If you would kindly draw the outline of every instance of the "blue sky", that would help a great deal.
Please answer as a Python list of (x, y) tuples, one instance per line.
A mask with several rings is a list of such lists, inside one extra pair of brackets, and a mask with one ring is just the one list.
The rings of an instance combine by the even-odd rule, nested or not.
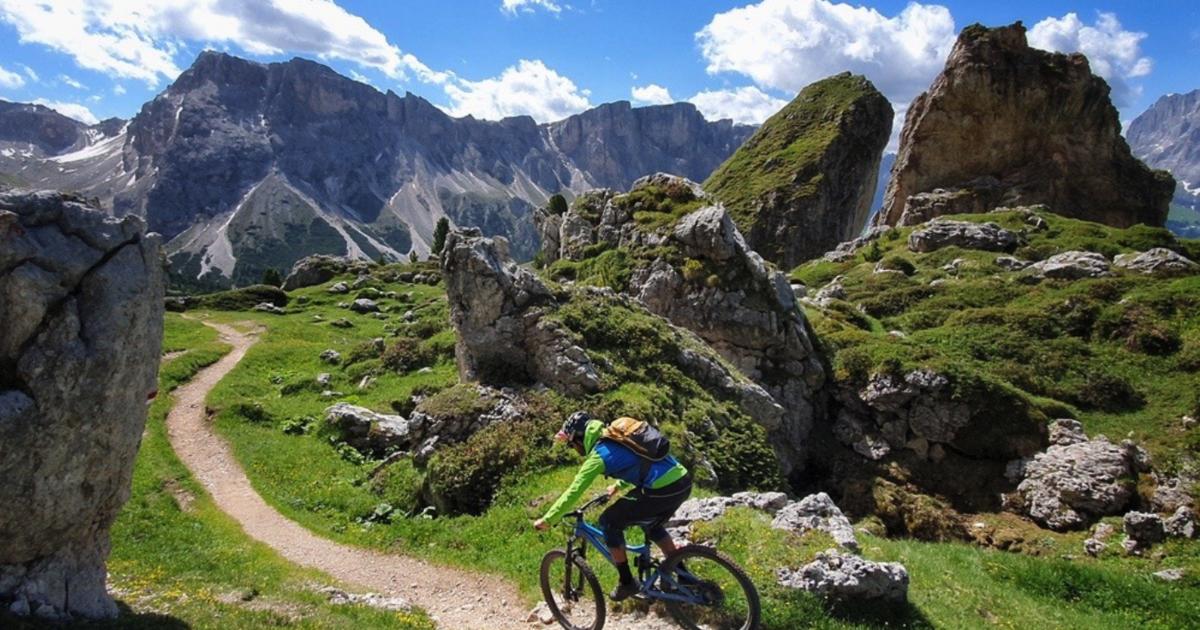
[(1133, 118), (1162, 94), (1200, 89), (1200, 2), (1072, 2), (1023, 0), (914, 3), (890, 0), (838, 3), (822, 0), (761, 0), (757, 2), (622, 0), (499, 0), (376, 2), (353, 0), (198, 0), (191, 2), (99, 0), (0, 0), (0, 99), (44, 102), (80, 119), (128, 117), (162, 89), (206, 47), (268, 62), (299, 56), (315, 58), (384, 90), (413, 91), (454, 114), (491, 118), (525, 113), (546, 122), (603, 102), (626, 99), (645, 104), (689, 99), (710, 118), (727, 117), (758, 123), (809, 82), (845, 69), (867, 74), (901, 111), (940, 69), (956, 32), (973, 21), (995, 26), (1023, 19), (1038, 47), (1088, 53), (1095, 71), (1108, 79), (1124, 120)]

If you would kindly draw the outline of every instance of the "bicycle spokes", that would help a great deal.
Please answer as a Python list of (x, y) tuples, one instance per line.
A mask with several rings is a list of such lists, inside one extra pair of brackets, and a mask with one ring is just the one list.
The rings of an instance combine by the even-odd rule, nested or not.
[(729, 559), (711, 550), (687, 553), (685, 559), (664, 564), (661, 588), (667, 595), (668, 607), (679, 622), (686, 628), (692, 628), (741, 630), (756, 627), (759, 615), (759, 604), (756, 590), (740, 568)]

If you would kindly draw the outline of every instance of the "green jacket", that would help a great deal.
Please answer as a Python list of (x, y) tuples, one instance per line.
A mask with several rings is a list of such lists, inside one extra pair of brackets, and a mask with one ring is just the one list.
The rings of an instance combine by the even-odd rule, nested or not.
[[(584, 437), (584, 451), (587, 455), (570, 486), (555, 502), (549, 509), (543, 518), (547, 523), (559, 519), (576, 505), (581, 497), (593, 483), (597, 476), (607, 473), (604, 461), (595, 448), (601, 437), (605, 426), (601, 421), (592, 420), (586, 427)], [(656, 489), (664, 487), (684, 477), (688, 470), (681, 464), (677, 464), (652, 482), (649, 488)], [(623, 491), (634, 489), (633, 485), (621, 480), (618, 484)], [(633, 500), (632, 496), (624, 499)]]

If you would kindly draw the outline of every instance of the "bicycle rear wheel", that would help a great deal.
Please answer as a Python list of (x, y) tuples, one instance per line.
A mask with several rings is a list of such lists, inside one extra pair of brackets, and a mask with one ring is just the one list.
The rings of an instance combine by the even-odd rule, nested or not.
[(567, 553), (560, 548), (547, 553), (543, 558), (540, 570), (540, 583), (544, 599), (555, 619), (567, 630), (601, 630), (605, 622), (606, 606), (601, 586), (587, 563), (577, 555), (570, 559), (572, 563), (569, 584), (567, 578)]
[(689, 598), (686, 603), (667, 599), (666, 607), (678, 623), (689, 630), (756, 630), (761, 624), (761, 606), (757, 589), (743, 569), (731, 559), (714, 549), (692, 545), (684, 548), (663, 563), (658, 588)]

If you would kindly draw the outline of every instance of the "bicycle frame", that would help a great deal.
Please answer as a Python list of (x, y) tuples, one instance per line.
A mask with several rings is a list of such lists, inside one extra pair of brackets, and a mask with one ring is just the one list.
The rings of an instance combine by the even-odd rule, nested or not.
[[(626, 545), (628, 556), (638, 558), (639, 573), (644, 566), (649, 572), (649, 576), (641, 575), (642, 580), (640, 594), (651, 599), (675, 601), (690, 604), (704, 604), (703, 598), (678, 582), (675, 576), (662, 573), (657, 562), (652, 560), (650, 543), (638, 545)], [(573, 559), (576, 555), (585, 559), (587, 546), (585, 542), (595, 548), (610, 564), (614, 562), (601, 530), (583, 519), (581, 511), (575, 513), (576, 519), (572, 535), (567, 541), (564, 584), (570, 591)], [(671, 590), (665, 591), (658, 587), (663, 583)]]

